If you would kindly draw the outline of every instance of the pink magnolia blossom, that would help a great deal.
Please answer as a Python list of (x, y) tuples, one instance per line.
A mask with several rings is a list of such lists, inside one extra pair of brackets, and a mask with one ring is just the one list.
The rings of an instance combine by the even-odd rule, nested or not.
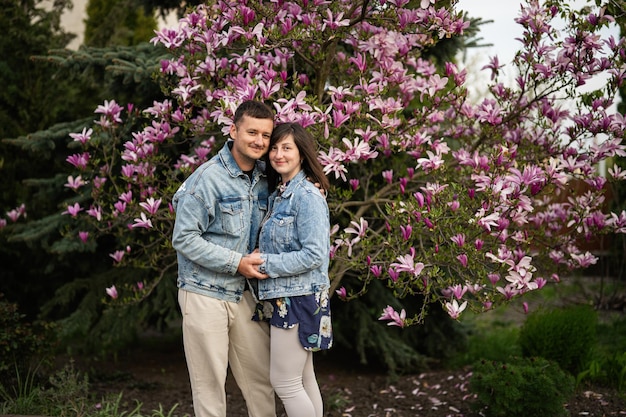
[(103, 220), (102, 219), (102, 208), (99, 206), (91, 206), (87, 212), (87, 214), (95, 218), (99, 221)]
[(80, 133), (70, 133), (69, 136), (76, 141), (77, 141), (84, 145), (86, 143), (91, 139), (91, 135), (93, 134), (93, 129), (91, 128), (83, 128), (82, 132)]
[(335, 291), (336, 293), (340, 298), (340, 299), (345, 300), (347, 297), (347, 292), (345, 288), (346, 287), (342, 287)]
[[(367, 286), (372, 278), (389, 277), (388, 284), (397, 294), (430, 294), (429, 302), (449, 302), (443, 306), (455, 320), (469, 306), (484, 311), (545, 285), (545, 279), (534, 276), (539, 269), (546, 277), (562, 268), (573, 270), (591, 265), (595, 258), (579, 250), (579, 241), (597, 234), (626, 233), (626, 213), (610, 213), (602, 196), (609, 182), (626, 180), (626, 174), (617, 166), (610, 167), (607, 179), (597, 173), (597, 165), (626, 155), (623, 139), (626, 118), (612, 109), (617, 87), (626, 85), (624, 43), (596, 30), (611, 19), (592, 5), (583, 13), (573, 10), (564, 30), (556, 31), (554, 19), (563, 12), (560, 5), (523, 4), (516, 21), (525, 33), (513, 64), (517, 74), (510, 84), (503, 81), (505, 63), (493, 56), (486, 67), (489, 97), (476, 99), (466, 84), (468, 70), (459, 63), (433, 63), (421, 51), (443, 39), (460, 37), (471, 24), (448, 3), (422, 0), (416, 10), (405, 0), (381, 2), (384, 7), (361, 8), (362, 16), (344, 14), (352, 4), (346, 0), (308, 2), (306, 7), (290, 2), (271, 2), (270, 8), (252, 7), (250, 1), (218, 1), (211, 5), (199, 4), (180, 19), (178, 29), (160, 29), (151, 42), (168, 49), (169, 57), (162, 60), (159, 75), (168, 87), (168, 98), (141, 109), (126, 108), (130, 123), (141, 122), (144, 128), (128, 134), (123, 123), (124, 109), (111, 100), (98, 107), (93, 129), (71, 135), (82, 151), (67, 158), (75, 172), (94, 184), (91, 201), (81, 202), (88, 207), (104, 207), (98, 227), (104, 233), (130, 233), (140, 235), (135, 241), (140, 249), (126, 255), (160, 269), (168, 258), (140, 248), (145, 242), (164, 248), (172, 218), (171, 193), (178, 181), (214, 155), (224, 139), (213, 132), (228, 134), (236, 107), (245, 99), (259, 99), (274, 103), (277, 123), (296, 121), (309, 128), (319, 142), (318, 159), (334, 184), (327, 201), (337, 227), (330, 248), (336, 286), (350, 269)], [(608, 79), (600, 95), (588, 100), (570, 93), (593, 77)], [(326, 77), (297, 62), (324, 62), (333, 77)], [(316, 40), (325, 31), (331, 31), (336, 51)], [(391, 308), (386, 319), (402, 327), (408, 322)], [(123, 151), (111, 154), (104, 143), (119, 143)], [(563, 97), (570, 97), (574, 105), (563, 106)], [(162, 201), (168, 201), (168, 210), (159, 212)], [(163, 151), (180, 148), (179, 156)], [(576, 185), (583, 183), (588, 190), (581, 192)]]
[(412, 231), (412, 227), (411, 225), (408, 225), (404, 226), (400, 226), (402, 234), (402, 238), (405, 240), (409, 240), (411, 236)]
[(83, 208), (78, 204), (80, 203), (75, 203), (72, 205), (68, 205), (66, 210), (61, 213), (64, 214), (68, 214), (72, 216), (70, 217), (76, 217), (81, 210), (82, 212)]
[(360, 218), (358, 223), (354, 221), (351, 221), (351, 225), (354, 227), (349, 227), (343, 230), (347, 233), (358, 235), (351, 240), (351, 244), (359, 242), (361, 238), (365, 236), (368, 228), (368, 223), (364, 218)]
[(379, 318), (379, 320), (389, 320), (388, 326), (393, 326), (404, 327), (406, 318), (406, 312), (403, 308), (399, 314), (394, 308), (388, 305), (383, 311), (383, 312)]
[(393, 170), (387, 170), (382, 172), (383, 177), (387, 183), (391, 184), (393, 180)]
[(379, 278), (382, 274), (382, 267), (379, 265), (372, 265), (370, 268), (370, 270), (375, 277)]
[(455, 320), (459, 318), (462, 312), (466, 309), (468, 303), (469, 302), (465, 301), (460, 305), (459, 306), (458, 301), (454, 299), (450, 302), (445, 302), (444, 306), (450, 317)]
[(16, 222), (20, 217), (26, 217), (26, 213), (25, 204), (21, 204), (20, 206), (7, 212), (7, 216), (12, 222)]
[(145, 213), (142, 212), (139, 218), (134, 218), (134, 223), (130, 226), (133, 228), (152, 228), (153, 226), (151, 220), (147, 218)]
[(398, 272), (407, 272), (415, 276), (419, 276), (424, 268), (426, 266), (421, 262), (414, 262), (414, 256), (410, 254), (405, 254), (407, 255), (398, 256), (397, 259), (398, 262), (391, 263), (390, 266)]
[(459, 233), (451, 237), (452, 242), (456, 244), (456, 245), (460, 247), (464, 246), (466, 237), (464, 233)]
[(73, 154), (66, 158), (67, 163), (68, 162), (77, 168), (81, 169), (82, 170), (86, 169), (88, 163), (90, 159), (90, 157), (89, 153), (85, 152), (84, 153), (78, 154)]
[(79, 231), (78, 235), (79, 235), (80, 240), (84, 243), (86, 243), (88, 240), (89, 236), (89, 232), (87, 231)]
[(118, 292), (114, 284), (113, 286), (106, 288), (106, 294), (114, 300), (118, 298)]
[(139, 203), (139, 205), (151, 215), (155, 215), (156, 214), (161, 203), (161, 199), (160, 198), (156, 200), (154, 198), (150, 197), (144, 202)]
[(125, 254), (125, 252), (121, 250), (116, 250), (116, 251), (108, 255), (117, 263), (121, 262)]

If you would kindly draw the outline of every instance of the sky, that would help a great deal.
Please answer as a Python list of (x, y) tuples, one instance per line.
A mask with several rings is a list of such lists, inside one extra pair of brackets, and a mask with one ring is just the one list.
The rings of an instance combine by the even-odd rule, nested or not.
[[(521, 4), (528, 2), (520, 0), (459, 0), (456, 6), (457, 10), (467, 11), (470, 17), (480, 17), (484, 20), (493, 20), (493, 22), (481, 25), (479, 36), (483, 38), (482, 42), (494, 45), (471, 52), (477, 55), (487, 63), (490, 56), (497, 55), (501, 63), (507, 63), (512, 60), (516, 52), (520, 49), (521, 43), (515, 38), (520, 38), (522, 34), (522, 27), (515, 22), (515, 18), (520, 15)], [(569, 0), (571, 7), (577, 7), (587, 4), (590, 0)], [(619, 33), (617, 28), (610, 30), (603, 30), (604, 34), (612, 34), (617, 37)]]
[(483, 38), (483, 43), (489, 43), (494, 45), (472, 52), (475, 54), (482, 55), (486, 62), (492, 55), (498, 55), (500, 62), (510, 62), (522, 43), (514, 39), (521, 36), (522, 32), (521, 26), (517, 25), (514, 20), (519, 14), (521, 1), (517, 0), (460, 0), (457, 4), (457, 9), (468, 12), (469, 17), (479, 17), (485, 20), (493, 20), (493, 22), (481, 25), (479, 36)]

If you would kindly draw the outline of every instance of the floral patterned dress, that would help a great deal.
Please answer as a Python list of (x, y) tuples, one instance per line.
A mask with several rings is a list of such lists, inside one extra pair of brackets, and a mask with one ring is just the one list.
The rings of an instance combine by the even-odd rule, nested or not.
[(285, 297), (268, 300), (257, 305), (257, 310), (253, 318), (255, 320), (268, 320), (271, 325), (280, 328), (289, 329), (299, 324), (299, 336), (300, 342), (305, 350), (316, 351), (328, 349), (332, 347), (333, 338), (330, 311), (330, 301), (328, 289), (317, 293), (308, 295)]

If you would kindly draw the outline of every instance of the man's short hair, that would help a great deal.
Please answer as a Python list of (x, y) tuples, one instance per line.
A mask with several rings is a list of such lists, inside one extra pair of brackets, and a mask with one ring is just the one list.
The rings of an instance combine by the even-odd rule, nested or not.
[(260, 101), (252, 100), (248, 100), (241, 103), (235, 112), (233, 122), (235, 125), (245, 116), (260, 119), (269, 119), (274, 120), (274, 113), (271, 107), (264, 103)]

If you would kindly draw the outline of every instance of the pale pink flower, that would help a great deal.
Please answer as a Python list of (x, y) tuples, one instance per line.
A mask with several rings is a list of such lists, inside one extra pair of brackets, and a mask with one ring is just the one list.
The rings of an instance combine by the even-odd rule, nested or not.
[(71, 133), (68, 135), (74, 139), (74, 140), (79, 142), (84, 145), (84, 144), (90, 140), (91, 136), (93, 133), (93, 129), (89, 128), (90, 129), (84, 128), (83, 129), (81, 133)]
[(81, 187), (85, 185), (86, 183), (82, 178), (80, 175), (75, 178), (71, 175), (67, 177), (67, 182), (64, 186), (74, 190), (76, 190)]
[(382, 172), (382, 175), (385, 180), (388, 184), (391, 184), (393, 180), (393, 170), (386, 170)]
[(102, 208), (99, 206), (91, 206), (87, 212), (87, 214), (95, 218), (99, 221), (103, 220), (102, 219)]
[(446, 302), (444, 306), (448, 313), (451, 318), (455, 320), (459, 318), (461, 313), (466, 309), (468, 302), (464, 301), (460, 306), (457, 301), (458, 300), (454, 299), (450, 302)]
[(394, 268), (398, 272), (408, 272), (416, 276), (420, 275), (425, 266), (422, 262), (414, 262), (414, 256), (409, 254), (397, 257), (398, 263), (391, 263), (390, 266)]
[(461, 233), (458, 234), (450, 238), (456, 245), (460, 247), (464, 246), (466, 237), (465, 234)]
[(117, 263), (121, 262), (125, 254), (125, 252), (121, 250), (116, 250), (116, 251), (108, 255)]
[(160, 205), (162, 200), (160, 198), (156, 200), (154, 198), (150, 197), (144, 202), (139, 203), (139, 205), (151, 215), (155, 215)]
[(61, 213), (64, 214), (69, 214), (73, 217), (76, 217), (81, 210), (82, 212), (83, 208), (78, 204), (80, 203), (75, 203), (72, 205), (68, 205), (66, 210)]
[(135, 223), (130, 226), (133, 228), (152, 228), (153, 226), (151, 220), (147, 218), (145, 213), (143, 211), (140, 215), (140, 218), (135, 218), (134, 221)]
[(106, 294), (110, 296), (113, 299), (117, 299), (118, 297), (118, 292), (114, 284), (113, 286), (106, 288)]
[(393, 307), (388, 305), (383, 311), (381, 315), (378, 320), (389, 320), (391, 321), (386, 325), (391, 326), (405, 327), (406, 312), (403, 308), (399, 314)]

